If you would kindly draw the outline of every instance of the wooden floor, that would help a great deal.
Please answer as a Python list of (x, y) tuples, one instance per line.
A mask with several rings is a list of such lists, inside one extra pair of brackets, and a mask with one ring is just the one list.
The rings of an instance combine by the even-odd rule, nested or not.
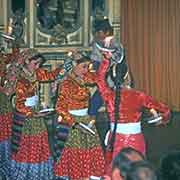
[[(152, 125), (146, 124), (148, 123), (143, 123), (143, 132), (146, 140), (147, 146), (147, 157), (149, 161), (153, 163), (156, 167), (159, 165), (160, 159), (164, 154), (170, 151), (176, 150), (180, 150), (180, 112), (174, 112), (173, 114), (172, 112), (171, 122), (166, 126), (156, 127)], [(97, 119), (97, 128), (98, 128), (101, 139), (103, 139), (108, 126), (106, 122), (107, 122), (107, 117), (104, 113), (100, 113)]]

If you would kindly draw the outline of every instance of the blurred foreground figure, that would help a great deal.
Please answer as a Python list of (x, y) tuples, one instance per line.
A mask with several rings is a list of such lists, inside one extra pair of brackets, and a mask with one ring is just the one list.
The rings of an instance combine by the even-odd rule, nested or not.
[(133, 148), (129, 147), (126, 147), (121, 150), (114, 159), (112, 163), (112, 180), (118, 180), (124, 179), (127, 175), (127, 173), (131, 167), (131, 165), (133, 162), (144, 161), (145, 159), (144, 155), (138, 151)]
[(138, 161), (140, 162), (135, 162), (131, 164), (131, 167), (127, 174), (126, 178), (124, 179), (127, 180), (158, 180), (158, 178), (155, 170), (149, 162), (145, 161)]

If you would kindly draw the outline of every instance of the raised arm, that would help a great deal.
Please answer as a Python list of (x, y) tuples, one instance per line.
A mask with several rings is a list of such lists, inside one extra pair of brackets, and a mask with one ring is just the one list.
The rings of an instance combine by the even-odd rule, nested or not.
[(110, 95), (111, 97), (113, 92), (107, 84), (106, 80), (105, 79), (106, 73), (108, 69), (110, 63), (109, 60), (105, 59), (101, 62), (101, 63), (99, 68), (97, 72), (97, 80), (96, 82), (99, 90), (105, 102), (108, 102)]
[(50, 72), (47, 72), (49, 71), (42, 68), (39, 68), (36, 72), (36, 76), (38, 81), (54, 81), (60, 73), (63, 73), (63, 69), (62, 68), (58, 68)]
[(60, 80), (64, 79), (64, 78), (68, 72), (72, 69), (72, 65), (73, 66), (71, 61), (68, 61), (64, 63), (61, 67), (57, 68), (54, 70), (50, 72), (47, 72), (49, 71), (42, 68), (37, 69), (36, 72), (36, 77), (38, 81), (49, 81)]

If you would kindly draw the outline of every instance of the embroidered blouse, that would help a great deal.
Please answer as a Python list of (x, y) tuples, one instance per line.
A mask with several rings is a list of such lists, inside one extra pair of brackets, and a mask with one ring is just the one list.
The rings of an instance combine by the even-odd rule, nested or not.
[(59, 68), (51, 72), (48, 72), (48, 71), (41, 68), (38, 68), (35, 73), (36, 73), (36, 81), (33, 82), (25, 78), (21, 78), (20, 81), (19, 79), (16, 85), (16, 110), (21, 113), (27, 116), (32, 116), (33, 114), (33, 108), (25, 105), (25, 103), (28, 97), (29, 98), (35, 96), (37, 92), (38, 81), (48, 81), (55, 80), (56, 76), (58, 75), (61, 70)]
[(68, 112), (71, 110), (77, 110), (81, 109), (88, 108), (88, 106), (90, 95), (90, 91), (86, 85), (86, 83), (92, 84), (94, 83), (96, 78), (96, 75), (97, 74), (88, 72), (85, 76), (84, 74), (83, 83), (78, 81), (76, 78), (76, 77), (69, 75), (66, 80), (63, 81), (60, 85), (58, 95), (59, 93), (56, 105), (56, 110), (59, 115), (61, 115), (64, 122), (70, 125), (72, 125), (74, 121), (72, 115)]

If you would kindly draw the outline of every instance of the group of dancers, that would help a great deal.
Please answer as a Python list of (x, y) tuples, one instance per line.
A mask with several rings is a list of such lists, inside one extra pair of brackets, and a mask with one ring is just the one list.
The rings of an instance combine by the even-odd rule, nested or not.
[[(111, 170), (112, 162), (114, 158), (122, 148), (130, 146), (144, 154), (146, 153), (145, 141), (141, 129), (141, 117), (143, 108), (150, 109), (152, 113), (156, 112), (161, 113), (162, 119), (155, 124), (159, 125), (168, 123), (170, 116), (170, 110), (165, 104), (158, 102), (152, 97), (130, 87), (130, 80), (129, 69), (126, 62), (123, 47), (116, 42), (113, 35), (113, 30), (107, 18), (96, 22), (93, 47), (90, 57), (86, 53), (76, 52), (72, 52), (72, 60), (50, 72), (42, 68), (42, 64), (46, 61), (40, 53), (32, 49), (23, 50), (22, 52), (15, 50), (9, 55), (1, 55), (5, 65), (0, 65), (4, 68), (1, 72), (0, 101), (0, 156), (2, 168), (11, 180), (48, 180), (61, 178), (78, 179), (88, 179), (92, 176), (102, 177), (106, 174), (111, 176)], [(56, 117), (55, 121), (57, 125), (64, 125), (68, 129), (57, 128), (56, 139), (56, 150), (61, 147), (60, 157), (55, 160), (52, 156), (45, 119), (49, 112), (45, 113), (39, 112), (39, 82), (52, 82), (58, 80), (57, 98), (54, 106)], [(110, 129), (107, 136), (107, 152), (103, 151), (95, 124), (96, 116), (98, 110), (103, 104), (106, 108), (110, 124)], [(81, 123), (88, 126), (95, 134), (85, 131), (80, 125)], [(90, 90), (91, 86), (96, 86), (97, 90), (92, 97)], [(11, 94), (15, 94), (15, 105), (13, 109), (11, 99)], [(109, 162), (106, 155), (110, 148), (112, 156)], [(59, 140), (57, 138), (65, 138), (64, 144)]]

